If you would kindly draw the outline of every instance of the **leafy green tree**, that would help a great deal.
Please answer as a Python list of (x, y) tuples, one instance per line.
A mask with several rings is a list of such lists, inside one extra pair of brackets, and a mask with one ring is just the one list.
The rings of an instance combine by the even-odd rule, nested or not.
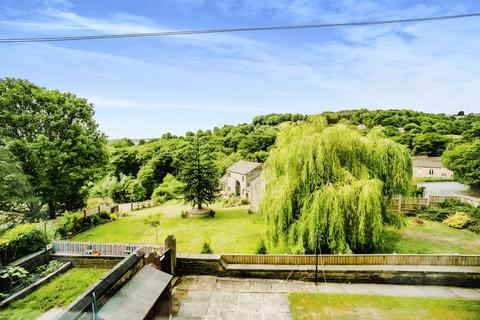
[(115, 148), (119, 148), (130, 147), (134, 146), (135, 144), (131, 139), (127, 138), (121, 138), (123, 139), (118, 139), (111, 142), (110, 145)]
[(111, 162), (114, 169), (114, 173), (117, 178), (119, 178), (121, 174), (125, 175), (136, 176), (141, 166), (141, 162), (137, 158), (137, 152), (135, 148), (131, 147), (121, 147), (112, 151)]
[(152, 200), (158, 201), (158, 202), (162, 203), (168, 200), (173, 199), (180, 197), (183, 186), (184, 185), (171, 174), (167, 174), (160, 185), (157, 186), (153, 192), (152, 196)]
[(393, 196), (409, 193), (412, 183), (412, 161), (408, 150), (403, 146), (381, 136), (375, 130), (363, 137), (359, 131), (340, 124), (328, 127), (323, 117), (312, 117), (306, 124), (288, 126), (279, 132), (276, 144), (264, 166), (265, 190), (261, 205), (261, 212), (266, 216), (269, 227), (268, 236), (274, 242), (285, 241), (292, 252), (313, 252), (317, 236), (324, 250), (336, 253), (346, 253), (368, 251), (381, 245), (385, 225), (399, 225), (401, 221), (400, 217), (390, 213), (386, 210)]
[(190, 203), (200, 209), (202, 208), (202, 204), (209, 204), (215, 202), (218, 196), (219, 188), (218, 172), (214, 162), (208, 151), (205, 147), (205, 142), (197, 136), (194, 136), (189, 142), (184, 152), (184, 158), (179, 176), (179, 180), (184, 184), (182, 192), (185, 202)]
[(480, 139), (476, 138), (471, 141), (464, 141), (453, 145), (444, 152), (442, 156), (442, 161), (446, 167), (453, 171), (456, 179), (470, 186), (471, 189), (475, 194), (480, 195)]
[(165, 150), (161, 149), (154, 157), (150, 159), (147, 163), (142, 166), (137, 175), (137, 178), (145, 189), (147, 194), (147, 195), (151, 195), (156, 186), (158, 186), (163, 180), (166, 175), (174, 171), (174, 169), (172, 166), (173, 158), (171, 154)]
[(111, 195), (114, 201), (118, 203), (135, 202), (141, 201), (145, 200), (147, 196), (145, 188), (143, 188), (142, 184), (136, 179), (132, 177), (121, 174), (118, 182), (114, 184), (113, 189)]
[(9, 148), (21, 165), (23, 172), (27, 175), (35, 194), (40, 199), (41, 203), (47, 205), (51, 216), (61, 211), (77, 209), (84, 206), (87, 193), (86, 184), (98, 178), (108, 161), (105, 135), (98, 130), (98, 126), (93, 117), (94, 113), (93, 106), (84, 99), (77, 97), (73, 94), (50, 90), (37, 86), (27, 81), (5, 78), (0, 81), (0, 136), (9, 141)]
[(451, 139), (442, 135), (438, 133), (432, 133), (427, 133), (418, 135), (414, 137), (412, 142), (413, 152), (414, 155), (430, 156), (431, 157), (440, 156), (446, 148), (447, 144), (451, 141)]
[(6, 147), (0, 143), (0, 212), (10, 218), (16, 220), (26, 218), (38, 218), (34, 209), (38, 207), (38, 200), (35, 196), (28, 178), (24, 173), (20, 165), (12, 153), (8, 151)]

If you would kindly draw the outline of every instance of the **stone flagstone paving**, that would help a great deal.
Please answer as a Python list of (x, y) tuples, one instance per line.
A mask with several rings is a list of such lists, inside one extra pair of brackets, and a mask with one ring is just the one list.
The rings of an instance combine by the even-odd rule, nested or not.
[(367, 284), (322, 283), (318, 285), (308, 282), (259, 279), (221, 278), (210, 276), (186, 276), (179, 279), (174, 288), (173, 304), (174, 319), (254, 319), (275, 320), (292, 319), (289, 310), (288, 294), (292, 292), (310, 292), (383, 295), (392, 296), (412, 296), (438, 298), (459, 298), (480, 300), (480, 289), (471, 289), (451, 287), (403, 285)]

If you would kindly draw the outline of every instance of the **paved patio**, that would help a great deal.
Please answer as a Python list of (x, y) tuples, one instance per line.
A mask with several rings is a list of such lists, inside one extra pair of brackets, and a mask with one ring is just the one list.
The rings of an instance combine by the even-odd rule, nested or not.
[(289, 308), (288, 294), (292, 292), (310, 292), (359, 294), (430, 297), (435, 298), (459, 298), (480, 300), (480, 289), (471, 289), (452, 287), (428, 286), (368, 284), (321, 283), (317, 286), (313, 283), (298, 281), (228, 278), (220, 278), (212, 276), (186, 276), (179, 279), (174, 288), (173, 304), (174, 302), (174, 318), (181, 319), (291, 319)]

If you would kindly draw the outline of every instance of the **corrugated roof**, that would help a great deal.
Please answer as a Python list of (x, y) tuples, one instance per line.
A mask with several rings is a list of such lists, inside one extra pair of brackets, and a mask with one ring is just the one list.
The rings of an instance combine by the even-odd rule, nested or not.
[(241, 174), (246, 174), (250, 172), (260, 166), (262, 166), (262, 163), (253, 162), (241, 160), (235, 163), (227, 169), (227, 173), (229, 171)]
[(439, 157), (434, 157), (421, 156), (417, 157), (413, 157), (413, 165), (414, 167), (433, 168), (442, 168), (443, 166), (441, 162), (441, 158)]

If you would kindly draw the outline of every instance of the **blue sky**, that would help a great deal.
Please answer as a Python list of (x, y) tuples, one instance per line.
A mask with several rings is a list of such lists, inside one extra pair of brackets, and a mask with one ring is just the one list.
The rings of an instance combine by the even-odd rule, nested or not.
[[(480, 17), (461, 20), (355, 28), (244, 33), (39, 44), (0, 44), (0, 76), (23, 78), (49, 88), (72, 92), (93, 102), (100, 128), (111, 137), (150, 138), (169, 131), (177, 134), (229, 124), (248, 122), (256, 115), (274, 112), (315, 113), (330, 110), (364, 107), (371, 109), (386, 108), (408, 108), (430, 112), (480, 112)], [(129, 1), (107, 0), (41, 0), (0, 0), (0, 37), (13, 37), (106, 34), (211, 28), (226, 28), (281, 24), (295, 24), (405, 18), (480, 12), (480, 1), (332, 0), (314, 1), (292, 0), (143, 0)]]

